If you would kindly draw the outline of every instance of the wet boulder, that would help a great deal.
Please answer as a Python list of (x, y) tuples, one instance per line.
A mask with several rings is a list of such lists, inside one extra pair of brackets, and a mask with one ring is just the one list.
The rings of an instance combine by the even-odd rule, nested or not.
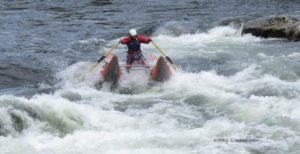
[(249, 21), (245, 23), (242, 32), (243, 34), (250, 33), (253, 35), (266, 38), (284, 38), (295, 41), (299, 41), (300, 39), (300, 23), (297, 19), (287, 16), (282, 16), (277, 16), (269, 18), (263, 18), (252, 20)]

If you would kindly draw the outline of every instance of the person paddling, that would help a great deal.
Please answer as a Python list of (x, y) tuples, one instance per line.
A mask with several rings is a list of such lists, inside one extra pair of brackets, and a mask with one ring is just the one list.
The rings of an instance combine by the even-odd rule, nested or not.
[(128, 73), (131, 67), (133, 62), (136, 61), (141, 64), (144, 65), (145, 65), (145, 59), (142, 53), (141, 48), (141, 43), (148, 44), (152, 41), (151, 38), (139, 35), (137, 35), (137, 33), (135, 29), (130, 29), (129, 32), (130, 36), (122, 39), (120, 41), (121, 44), (127, 45), (128, 50), (127, 53), (127, 65), (126, 69)]

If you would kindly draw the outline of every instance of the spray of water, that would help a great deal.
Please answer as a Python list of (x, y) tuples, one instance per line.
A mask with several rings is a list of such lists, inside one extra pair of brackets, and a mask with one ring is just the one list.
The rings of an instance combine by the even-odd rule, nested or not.
[[(120, 89), (112, 91), (104, 85), (98, 89), (94, 86), (101, 80), (101, 64), (87, 75), (83, 83), (78, 80), (85, 70), (89, 68), (91, 62), (79, 62), (72, 65), (57, 74), (59, 80), (56, 91), (50, 94), (39, 94), (29, 99), (10, 95), (0, 95), (0, 151), (4, 153), (92, 153), (173, 153), (272, 153), (276, 152), (287, 153), (291, 151), (299, 151), (299, 115), (300, 107), (299, 103), (300, 83), (297, 79), (292, 81), (281, 78), (277, 71), (279, 67), (278, 63), (281, 59), (298, 61), (299, 54), (296, 50), (285, 56), (270, 55), (267, 51), (271, 49), (266, 42), (273, 40), (264, 40), (249, 35), (241, 36), (236, 30), (229, 27), (216, 27), (205, 33), (186, 34), (175, 37), (162, 35), (152, 38), (159, 43), (176, 62), (190, 56), (196, 59), (194, 66), (203, 67), (196, 61), (205, 59), (214, 64), (214, 59), (221, 59), (225, 60), (217, 65), (228, 70), (235, 70), (230, 74), (222, 74), (218, 70), (212, 69), (190, 72), (184, 69), (174, 73), (173, 77), (167, 82), (150, 86), (147, 73), (138, 73), (144, 75), (123, 75), (120, 82), (120, 87), (134, 90), (130, 93), (120, 93)], [(233, 139), (256, 139), (257, 141), (249, 143), (233, 141)], [(144, 51), (146, 55), (154, 50), (151, 46), (144, 46)], [(274, 69), (266, 73), (265, 68), (273, 65)], [(115, 53), (121, 57), (123, 52), (119, 48)]]

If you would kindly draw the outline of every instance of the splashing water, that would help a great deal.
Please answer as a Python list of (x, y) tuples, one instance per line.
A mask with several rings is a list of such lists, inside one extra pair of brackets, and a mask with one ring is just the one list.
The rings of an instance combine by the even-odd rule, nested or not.
[[(216, 27), (204, 33), (184, 34), (177, 37), (162, 35), (153, 38), (165, 49), (173, 60), (182, 67), (182, 71), (175, 72), (170, 81), (148, 87), (147, 73), (142, 76), (123, 75), (120, 85), (133, 90), (132, 94), (123, 94), (118, 91), (111, 91), (107, 88), (97, 89), (94, 85), (101, 80), (100, 70), (102, 66), (100, 65), (89, 74), (84, 82), (79, 82), (78, 79), (91, 64), (90, 62), (81, 62), (75, 63), (57, 74), (58, 79), (57, 90), (49, 94), (38, 94), (30, 98), (26, 98), (9, 95), (0, 95), (0, 152), (5, 153), (89, 153), (173, 153), (290, 153), (299, 151), (300, 137), (299, 113), (300, 109), (299, 100), (300, 89), (299, 74), (299, 52), (282, 41), (282, 46), (270, 45), (274, 40), (266, 40), (248, 35), (241, 36), (238, 30), (228, 27)], [(145, 55), (156, 52), (152, 46), (143, 46)], [(124, 56), (120, 48), (115, 53), (120, 57)], [(256, 139), (252, 142), (237, 141), (241, 139)]]

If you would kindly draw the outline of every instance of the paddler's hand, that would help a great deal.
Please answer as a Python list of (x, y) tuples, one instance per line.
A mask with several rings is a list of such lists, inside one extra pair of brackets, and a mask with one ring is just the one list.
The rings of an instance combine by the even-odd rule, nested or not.
[(104, 55), (96, 62), (99, 63), (106, 57)]

